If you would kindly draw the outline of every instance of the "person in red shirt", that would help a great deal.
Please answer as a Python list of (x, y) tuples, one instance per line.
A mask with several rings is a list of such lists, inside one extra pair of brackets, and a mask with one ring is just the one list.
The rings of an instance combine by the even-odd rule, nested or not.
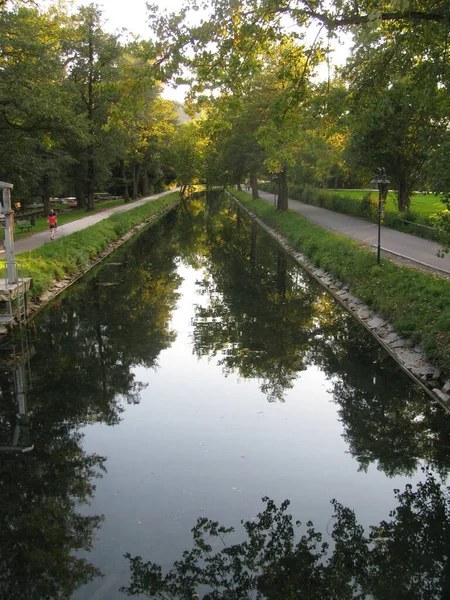
[(50, 210), (48, 218), (48, 220), (50, 231), (50, 240), (54, 240), (55, 236), (55, 232), (57, 224), (57, 219), (56, 214), (54, 210)]

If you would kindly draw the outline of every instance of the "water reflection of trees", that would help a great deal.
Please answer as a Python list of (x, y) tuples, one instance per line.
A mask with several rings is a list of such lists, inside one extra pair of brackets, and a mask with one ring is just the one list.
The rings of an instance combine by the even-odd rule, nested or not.
[(77, 422), (99, 420), (112, 425), (118, 421), (124, 399), (130, 403), (138, 402), (142, 384), (135, 379), (133, 368), (141, 365), (149, 368), (156, 367), (159, 354), (173, 342), (175, 334), (170, 328), (170, 318), (178, 297), (176, 290), (180, 282), (176, 272), (176, 251), (167, 241), (174, 224), (168, 218), (150, 231), (153, 235), (144, 235), (134, 242), (132, 251), (125, 249), (114, 254), (114, 258), (63, 296), (40, 319), (39, 328), (32, 340), (37, 352), (32, 364), (34, 376), (34, 401), (53, 405), (54, 412), (61, 414), (61, 419), (72, 419)]
[(194, 597), (225, 600), (256, 599), (280, 600), (293, 599), (348, 600), (376, 598), (380, 600), (444, 600), (450, 597), (450, 565), (449, 560), (450, 526), (450, 493), (428, 472), (425, 481), (418, 484), (416, 489), (409, 485), (402, 493), (396, 491), (397, 508), (390, 513), (390, 517), (366, 532), (358, 522), (354, 512), (333, 500), (334, 516), (331, 522), (331, 546), (322, 541), (322, 534), (316, 531), (312, 523), (306, 523), (306, 530), (287, 512), (288, 500), (278, 507), (269, 499), (265, 499), (266, 509), (255, 518), (244, 523), (245, 540), (233, 544), (233, 528), (227, 528), (205, 518), (199, 519), (193, 530), (194, 547), (183, 555), (165, 575), (158, 564), (130, 556), (131, 584), (123, 590), (130, 596), (142, 594), (152, 597), (190, 600)]
[[(94, 534), (102, 522), (102, 516), (79, 514), (78, 505), (88, 503), (95, 489), (93, 482), (104, 470), (104, 458), (98, 455), (86, 453), (82, 447), (82, 436), (77, 429), (54, 414), (51, 407), (31, 403), (33, 408), (31, 421), (33, 449), (25, 453), (0, 453), (0, 520), (1, 526), (0, 563), (0, 597), (10, 600), (53, 598), (68, 598), (81, 585), (88, 582), (101, 573), (85, 559), (74, 556), (73, 551), (90, 550)], [(17, 411), (15, 392), (11, 375), (3, 374), (1, 380), (0, 443), (10, 439)]]
[(450, 446), (448, 417), (421, 392), (353, 318), (337, 306), (316, 282), (307, 276), (266, 236), (261, 234), (254, 224), (223, 200), (221, 205), (216, 202), (214, 211), (205, 215), (202, 252), (204, 275), (198, 284), (206, 302), (197, 307), (193, 323), (193, 350), (200, 356), (216, 356), (225, 374), (236, 372), (243, 378), (255, 378), (261, 381), (261, 389), (270, 401), (282, 401), (301, 371), (311, 364), (320, 366), (330, 380), (333, 397), (338, 406), (346, 440), (352, 454), (364, 470), (374, 461), (387, 475), (409, 474), (416, 470), (419, 460), (426, 460), (442, 473), (446, 472)]
[[(83, 451), (81, 426), (97, 420), (113, 426), (120, 420), (123, 401), (138, 402), (142, 386), (133, 373), (134, 366), (156, 367), (159, 353), (171, 344), (176, 336), (168, 324), (178, 297), (176, 290), (180, 281), (176, 273), (177, 252), (170, 240), (177, 218), (169, 217), (134, 242), (132, 250), (125, 248), (99, 270), (85, 278), (39, 317), (39, 328), (30, 332), (32, 383), (27, 400), (33, 449), (25, 453), (19, 451), (0, 455), (0, 519), (1, 525), (0, 566), (0, 597), (15, 600), (50, 598), (69, 598), (77, 588), (101, 574), (96, 568), (79, 555), (79, 551), (89, 551), (96, 531), (101, 524), (102, 516), (80, 514), (80, 505), (88, 503), (95, 490), (94, 481), (105, 469), (105, 458)], [(17, 407), (12, 372), (0, 375), (1, 404), (0, 411), (0, 446), (9, 444), (16, 420)]]
[(213, 230), (207, 240), (209, 252), (208, 260), (205, 264), (205, 276), (199, 284), (202, 293), (208, 300), (206, 306), (198, 306), (193, 322), (194, 328), (193, 338), (194, 350), (198, 355), (219, 356), (218, 361), (226, 375), (236, 370), (243, 378), (256, 378), (262, 381), (261, 388), (270, 401), (282, 400), (287, 389), (291, 388), (299, 372), (305, 368), (305, 362), (312, 341), (319, 333), (316, 321), (316, 311), (317, 291), (310, 287), (301, 285), (286, 276), (286, 260), (284, 254), (276, 252), (266, 237), (263, 243), (257, 243), (256, 229), (248, 221), (237, 217), (232, 218), (225, 212), (215, 219), (220, 223), (219, 229)]

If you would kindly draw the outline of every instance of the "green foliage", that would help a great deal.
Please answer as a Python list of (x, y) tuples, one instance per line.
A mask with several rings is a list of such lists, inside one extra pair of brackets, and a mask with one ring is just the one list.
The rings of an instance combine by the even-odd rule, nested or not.
[(442, 368), (445, 373), (450, 373), (450, 306), (448, 302), (450, 291), (450, 281), (439, 276), (400, 266), (388, 260), (382, 259), (382, 266), (377, 268), (375, 255), (351, 240), (316, 226), (293, 212), (281, 215), (270, 205), (262, 201), (249, 199), (247, 194), (234, 191), (234, 195), (251, 210), (284, 235), (292, 246), (305, 254), (317, 265), (333, 274), (342, 281), (350, 284), (352, 292), (381, 315), (392, 323), (398, 332), (409, 337), (422, 346), (429, 360)]

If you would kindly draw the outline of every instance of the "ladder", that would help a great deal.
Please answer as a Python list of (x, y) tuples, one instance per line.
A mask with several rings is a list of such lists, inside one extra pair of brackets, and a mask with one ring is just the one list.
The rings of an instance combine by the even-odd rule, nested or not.
[(22, 266), (19, 262), (19, 271), (18, 281), (19, 285), (17, 290), (16, 303), (16, 308), (17, 308), (15, 317), (20, 327), (26, 323), (28, 314), (27, 305), (27, 301), (25, 288), (24, 281), (22, 274)]

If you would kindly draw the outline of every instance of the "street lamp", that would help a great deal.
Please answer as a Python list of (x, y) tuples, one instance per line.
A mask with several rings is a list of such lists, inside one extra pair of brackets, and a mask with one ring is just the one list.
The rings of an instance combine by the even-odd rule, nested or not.
[(381, 219), (383, 212), (383, 198), (385, 198), (387, 194), (388, 189), (388, 185), (390, 182), (387, 178), (385, 168), (384, 167), (376, 169), (374, 178), (371, 182), (371, 184), (377, 184), (378, 188), (379, 195), (378, 202), (378, 230), (377, 253), (377, 264), (380, 264), (380, 252), (381, 248), (380, 244), (381, 232)]

